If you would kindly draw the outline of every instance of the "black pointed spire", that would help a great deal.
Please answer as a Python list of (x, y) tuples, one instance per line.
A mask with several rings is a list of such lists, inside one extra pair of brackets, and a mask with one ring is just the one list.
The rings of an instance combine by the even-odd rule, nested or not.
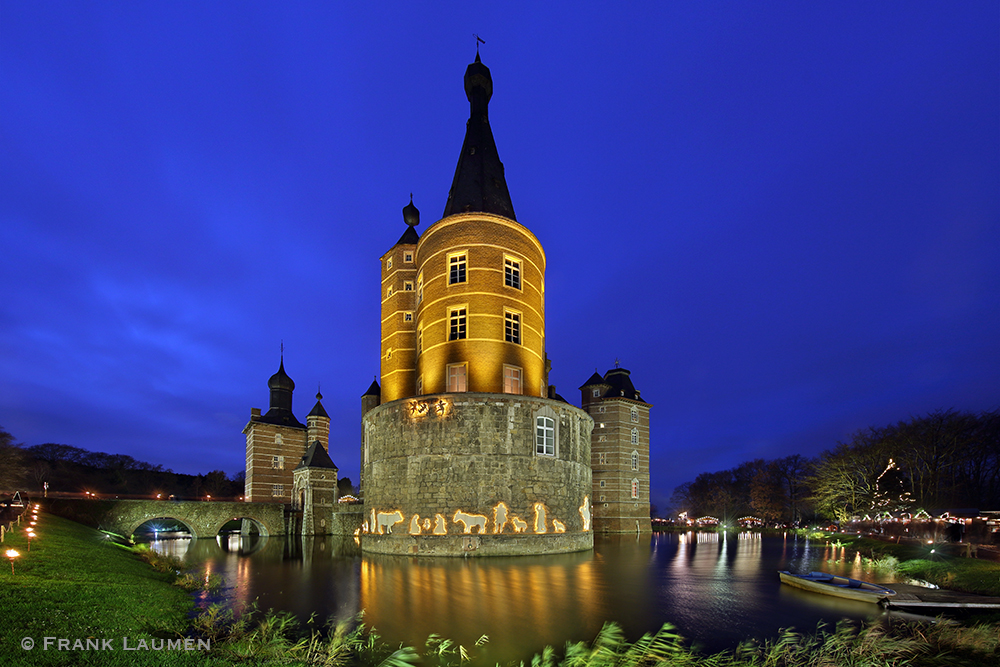
[(499, 158), (494, 138), (488, 121), (488, 104), (493, 94), (493, 84), (489, 68), (482, 64), (477, 51), (476, 61), (468, 66), (464, 79), (465, 89), (470, 105), (470, 117), (467, 123), (467, 131), (443, 217), (464, 212), (482, 212), (495, 214), (516, 220), (505, 178), (503, 165)]

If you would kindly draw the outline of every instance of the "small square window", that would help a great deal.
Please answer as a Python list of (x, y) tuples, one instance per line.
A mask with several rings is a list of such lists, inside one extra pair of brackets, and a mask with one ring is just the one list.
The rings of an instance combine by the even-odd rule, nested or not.
[(272, 497), (278, 497), (283, 496), (284, 490), (284, 484), (273, 484), (272, 487)]
[(448, 392), (463, 392), (467, 391), (467, 375), (466, 364), (461, 364), (447, 365), (448, 387)]
[[(605, 453), (599, 453), (598, 456), (598, 463), (604, 466), (607, 462), (607, 454)], [(602, 484), (603, 486), (603, 481)]]
[(411, 312), (404, 312), (403, 314), (403, 318), (404, 322), (411, 322), (413, 318), (413, 313)]
[(412, 253), (405, 253), (404, 256), (404, 262), (408, 263), (412, 263), (413, 261), (413, 257)]
[(605, 406), (598, 406), (597, 411), (599, 413), (604, 413), (607, 411), (606, 410)]
[(598, 441), (601, 442), (606, 442), (607, 436), (605, 435), (601, 435), (598, 437)]
[(392, 296), (393, 292), (393, 290), (392, 286), (389, 286), (387, 289), (387, 295), (386, 293), (387, 298)]
[(600, 390), (598, 389), (593, 389), (592, 392), (592, 396), (595, 397), (599, 397), (600, 395)]
[(273, 456), (272, 463), (272, 469), (284, 469), (284, 456)]
[(605, 480), (601, 480), (599, 484), (600, 488), (605, 488), (606, 484)]
[(405, 281), (404, 284), (404, 288), (403, 286), (404, 291), (413, 291), (413, 282), (411, 281)]
[(521, 394), (521, 368), (505, 365), (503, 368), (504, 393), (511, 394)]
[(386, 261), (386, 268), (388, 269), (392, 269), (392, 258), (388, 258)]

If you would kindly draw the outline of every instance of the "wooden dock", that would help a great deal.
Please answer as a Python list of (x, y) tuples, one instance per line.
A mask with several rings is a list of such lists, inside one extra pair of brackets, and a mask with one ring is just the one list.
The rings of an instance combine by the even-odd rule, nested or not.
[(891, 583), (882, 585), (895, 590), (897, 594), (887, 600), (889, 609), (931, 609), (935, 608), (994, 609), (1000, 608), (1000, 598), (941, 589), (932, 589), (910, 584)]

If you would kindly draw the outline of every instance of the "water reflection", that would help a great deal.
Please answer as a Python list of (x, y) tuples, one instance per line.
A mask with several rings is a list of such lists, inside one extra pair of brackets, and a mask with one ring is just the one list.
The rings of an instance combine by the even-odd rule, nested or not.
[(780, 585), (776, 572), (785, 568), (797, 572), (820, 570), (886, 582), (862, 571), (860, 558), (846, 558), (845, 549), (791, 535), (762, 537), (755, 533), (693, 533), (596, 539), (594, 552), (512, 558), (469, 559), (363, 555), (351, 538), (298, 538), (221, 536), (217, 539), (154, 542), (154, 547), (193, 562), (204, 575), (219, 574), (226, 581), (225, 600), (237, 605), (256, 601), (259, 608), (291, 611), (304, 620), (310, 617), (347, 619), (364, 609), (366, 622), (390, 642), (422, 645), (428, 634), (439, 633), (470, 647), (483, 633), (490, 637), (488, 659), (501, 661), (526, 659), (549, 643), (560, 648), (567, 642), (593, 638), (606, 620), (618, 621), (632, 640), (669, 622), (707, 652), (734, 648), (742, 639), (774, 637), (783, 626), (811, 632), (821, 620), (832, 623), (843, 617), (862, 619), (882, 613), (877, 606), (818, 595)]

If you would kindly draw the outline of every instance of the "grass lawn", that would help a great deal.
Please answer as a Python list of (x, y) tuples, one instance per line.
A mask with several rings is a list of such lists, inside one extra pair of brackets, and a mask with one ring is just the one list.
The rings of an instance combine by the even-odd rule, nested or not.
[[(25, 531), (27, 515), (5, 537), (0, 553), (13, 548), (22, 554), (14, 561), (13, 576), (6, 557), (0, 565), (0, 665), (188, 665), (225, 664), (196, 651), (172, 650), (148, 651), (123, 651), (123, 637), (135, 646), (142, 638), (149, 644), (152, 639), (183, 638), (192, 604), (190, 594), (169, 583), (170, 576), (156, 572), (135, 553), (106, 539), (102, 533), (77, 523), (41, 512), (35, 529), (38, 538), (33, 540), (29, 552)], [(115, 650), (58, 650), (54, 645), (44, 651), (44, 636), (80, 641), (109, 639)], [(33, 638), (35, 646), (30, 652), (20, 647), (24, 637)]]

